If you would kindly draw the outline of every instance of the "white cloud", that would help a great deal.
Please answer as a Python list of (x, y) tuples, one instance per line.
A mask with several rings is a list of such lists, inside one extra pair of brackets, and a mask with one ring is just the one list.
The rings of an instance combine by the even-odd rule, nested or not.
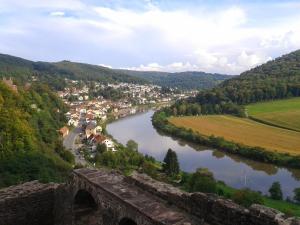
[[(41, 1), (35, 0), (22, 1), (14, 0), (0, 0), (1, 10), (9, 12), (4, 15), (12, 15), (6, 18), (1, 18), (0, 39), (0, 51), (40, 60), (55, 60), (68, 59), (98, 64), (104, 61), (114, 67), (128, 67), (128, 65), (141, 65), (130, 68), (139, 70), (166, 71), (201, 70), (208, 72), (214, 72), (236, 74), (260, 64), (270, 59), (296, 49), (300, 47), (300, 16), (297, 10), (291, 11), (298, 6), (294, 4), (283, 4), (287, 12), (283, 12), (277, 4), (264, 6), (257, 3), (251, 7), (241, 4), (224, 6), (213, 9), (202, 6), (189, 9), (185, 7), (179, 7), (171, 9), (160, 8), (158, 3), (146, 0), (144, 9), (118, 7), (111, 7), (107, 4), (88, 4), (78, 0), (45, 0)], [(263, 11), (263, 16), (256, 16)]]
[(51, 11), (50, 16), (56, 16), (60, 17), (65, 16), (65, 12), (61, 11), (54, 11), (56, 12), (52, 12)]
[(196, 71), (200, 69), (197, 65), (194, 65), (189, 62), (184, 62), (186, 63), (180, 62), (174, 62), (170, 64), (164, 65), (160, 65), (159, 63), (153, 62), (155, 63), (150, 63), (146, 65), (141, 64), (140, 66), (136, 67), (131, 67), (121, 68), (124, 69), (140, 71), (157, 71), (172, 72), (191, 71)]
[(111, 70), (112, 66), (111, 65), (103, 64), (99, 64), (99, 66), (106, 67), (106, 68), (110, 68)]

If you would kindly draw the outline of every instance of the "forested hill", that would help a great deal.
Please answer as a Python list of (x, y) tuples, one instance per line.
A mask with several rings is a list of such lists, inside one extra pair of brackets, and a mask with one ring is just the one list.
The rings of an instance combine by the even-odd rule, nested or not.
[(193, 89), (200, 90), (213, 88), (225, 80), (232, 78), (233, 76), (230, 75), (216, 74), (194, 71), (183, 72), (173, 73), (162, 72), (148, 71), (140, 71), (124, 70), (120, 70), (120, 71), (132, 76), (144, 79), (154, 84), (161, 86), (172, 87), (176, 87), (182, 89)]
[[(195, 98), (191, 98), (188, 102), (181, 102), (172, 107), (173, 111), (180, 114), (189, 114), (190, 111), (188, 106), (195, 107), (189, 104), (197, 103), (201, 108), (201, 113), (204, 114), (225, 113), (241, 115), (244, 115), (243, 105), (250, 103), (290, 97), (296, 96), (300, 96), (300, 50), (299, 50), (283, 56), (243, 73), (239, 76), (225, 81), (218, 86), (208, 91), (201, 91)], [(180, 106), (182, 110), (178, 110)]]
[(243, 73), (238, 77), (226, 81), (214, 90), (217, 91), (221, 91), (232, 101), (239, 104), (244, 104), (266, 100), (278, 99), (293, 96), (300, 96), (300, 50), (299, 50), (283, 56)]
[(32, 75), (36, 76), (41, 81), (48, 84), (58, 90), (63, 89), (65, 86), (64, 78), (67, 78), (76, 80), (99, 81), (106, 83), (122, 82), (133, 83), (141, 83), (139, 84), (150, 83), (167, 87), (176, 87), (182, 89), (209, 89), (214, 87), (223, 81), (233, 77), (228, 75), (204, 73), (205, 72), (186, 72), (176, 73), (137, 71), (113, 69), (95, 65), (65, 61), (53, 63), (45, 62), (35, 62), (8, 55), (0, 54), (0, 76), (10, 76), (20, 81), (24, 81), (25, 82), (31, 79)]
[(110, 69), (105, 67), (81, 63), (76, 63), (68, 61), (64, 61), (56, 63), (40, 62), (35, 62), (27, 60), (21, 58), (8, 55), (0, 54), (0, 77), (6, 76), (10, 76), (20, 81), (26, 81), (30, 80), (33, 75), (38, 77), (40, 81), (47, 83), (53, 87), (57, 89), (62, 89), (65, 83), (63, 78), (92, 81), (112, 82), (144, 83), (148, 83), (146, 80), (128, 75), (115, 70)]
[[(74, 159), (71, 153), (64, 149), (57, 130), (65, 123), (64, 115), (66, 109), (62, 101), (45, 85), (35, 83), (30, 86), (28, 83), (24, 86), (18, 85), (16, 91), (16, 87), (5, 83), (0, 80), (0, 187), (11, 185), (26, 181), (37, 179), (43, 181), (62, 181), (70, 169)], [(19, 65), (21, 67), (24, 65), (22, 61)]]

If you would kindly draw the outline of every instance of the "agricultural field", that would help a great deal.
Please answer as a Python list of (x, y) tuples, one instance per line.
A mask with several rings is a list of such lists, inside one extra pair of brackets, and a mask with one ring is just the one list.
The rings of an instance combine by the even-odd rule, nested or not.
[(300, 98), (298, 97), (296, 98), (291, 98), (291, 99), (271, 101), (260, 103), (252, 104), (247, 106), (246, 108), (249, 116), (260, 121), (268, 124), (285, 128), (293, 130), (300, 132)]
[(241, 143), (250, 146), (259, 146), (269, 150), (296, 155), (300, 154), (300, 132), (293, 131), (272, 126), (266, 125), (262, 123), (256, 122), (250, 119), (242, 118), (226, 115), (211, 115), (207, 116), (196, 116), (176, 117), (172, 117), (168, 120), (176, 126), (179, 127), (191, 128), (192, 130), (197, 131), (201, 134), (208, 136), (212, 135), (217, 136), (236, 143)]

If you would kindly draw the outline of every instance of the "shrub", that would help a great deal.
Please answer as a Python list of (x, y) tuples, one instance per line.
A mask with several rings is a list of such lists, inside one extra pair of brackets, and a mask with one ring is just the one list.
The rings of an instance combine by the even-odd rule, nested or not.
[(252, 205), (253, 204), (263, 204), (263, 198), (260, 193), (252, 191), (248, 189), (241, 189), (243, 190), (238, 190), (234, 193), (232, 197), (233, 201), (234, 201), (239, 204), (243, 206), (248, 207)]

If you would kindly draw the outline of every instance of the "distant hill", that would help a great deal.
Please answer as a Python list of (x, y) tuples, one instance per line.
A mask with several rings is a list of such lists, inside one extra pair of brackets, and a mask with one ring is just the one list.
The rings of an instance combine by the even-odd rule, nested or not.
[(55, 63), (43, 62), (35, 62), (27, 60), (21, 58), (8, 55), (0, 54), (0, 76), (11, 76), (17, 78), (22, 81), (27, 81), (33, 75), (38, 76), (42, 81), (44, 80), (52, 86), (56, 87), (57, 89), (61, 89), (64, 83), (64, 78), (83, 80), (109, 82), (113, 83), (114, 82), (143, 83), (147, 83), (147, 81), (143, 79), (131, 76), (118, 71), (110, 69), (105, 67), (81, 63), (77, 63), (68, 61), (64, 61)]
[(46, 62), (35, 62), (17, 57), (3, 54), (0, 54), (0, 76), (11, 76), (25, 82), (33, 75), (37, 76), (42, 81), (44, 81), (57, 89), (62, 89), (64, 86), (64, 78), (82, 80), (107, 82), (111, 83), (116, 82), (139, 83), (142, 84), (147, 83), (151, 83), (162, 86), (171, 87), (177, 87), (181, 89), (209, 89), (219, 84), (223, 81), (232, 77), (227, 75), (217, 74), (212, 74), (201, 72), (187, 72), (175, 73), (139, 71), (112, 69), (100, 66), (76, 62), (64, 61), (52, 63)]
[(173, 73), (162, 72), (150, 71), (141, 71), (123, 70), (119, 70), (122, 72), (132, 76), (144, 79), (154, 84), (161, 86), (172, 87), (176, 87), (182, 89), (208, 89), (212, 88), (216, 86), (225, 80), (232, 78), (233, 76), (229, 75), (219, 74), (214, 74), (202, 72), (193, 71)]

